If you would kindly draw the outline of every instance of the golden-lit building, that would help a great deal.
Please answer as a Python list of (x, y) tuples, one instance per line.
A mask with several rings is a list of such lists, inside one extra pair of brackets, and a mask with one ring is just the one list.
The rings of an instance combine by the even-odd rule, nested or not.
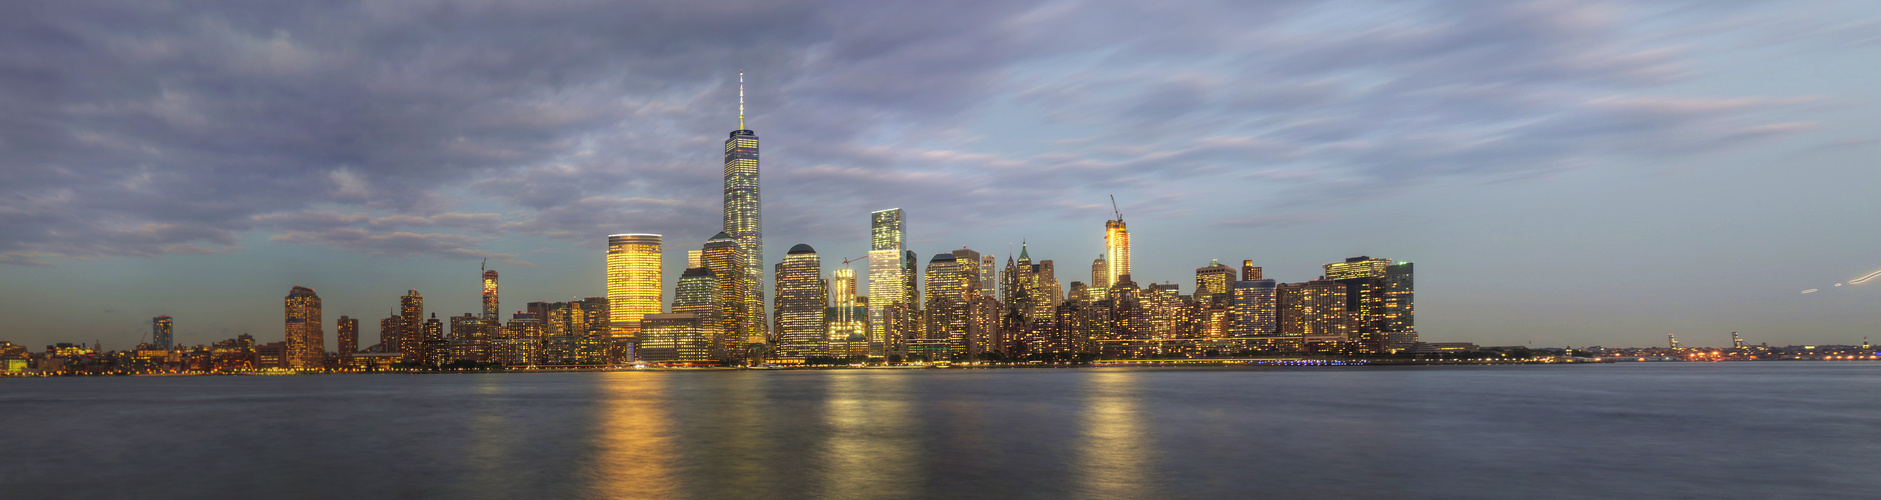
[(319, 369), (324, 366), (325, 355), (321, 313), (321, 300), (311, 288), (295, 286), (285, 298), (285, 349), (282, 356), (287, 368), (298, 370), (308, 370)]
[(791, 248), (782, 262), (775, 265), (775, 297), (777, 352), (780, 359), (793, 360), (826, 355), (827, 329), (824, 320), (829, 294), (821, 275), (820, 259), (813, 248), (806, 244), (798, 244)]
[(1349, 316), (1346, 310), (1347, 300), (1347, 286), (1336, 281), (1326, 280), (1316, 280), (1311, 282), (1281, 284), (1276, 286), (1277, 329), (1280, 336), (1286, 337), (1289, 342), (1297, 342), (1305, 345), (1341, 343), (1350, 340)]
[(424, 310), (423, 297), (415, 290), (408, 290), (408, 295), (401, 297), (400, 305), (401, 327), (394, 351), (401, 354), (400, 361), (407, 363), (416, 363), (421, 361), (423, 357), (423, 341)]
[[(978, 281), (977, 269), (962, 269), (961, 260), (951, 253), (943, 253), (932, 256), (926, 270), (925, 283), (926, 291), (924, 340), (929, 347), (927, 358), (931, 360), (945, 359), (948, 353), (967, 353), (972, 340), (968, 333), (970, 301), (977, 295), (974, 284)], [(977, 268), (977, 258), (973, 266)]]
[[(744, 342), (764, 342), (768, 328), (764, 288), (762, 282), (764, 253), (761, 210), (759, 137), (751, 130), (745, 127), (743, 77), (740, 72), (739, 128), (731, 132), (724, 144), (724, 180), (723, 231), (736, 242), (741, 251), (740, 261), (743, 268), (736, 282), (744, 285), (747, 289), (738, 297), (747, 303), (742, 307), (747, 311)], [(722, 280), (727, 274), (720, 272), (719, 276)]]
[(1120, 276), (1131, 274), (1131, 259), (1130, 238), (1124, 222), (1119, 214), (1119, 219), (1106, 221), (1106, 232), (1105, 236), (1106, 252), (1104, 258), (1106, 265), (1106, 281), (1096, 286), (1107, 287), (1118, 282)]
[(616, 234), (609, 236), (607, 255), (607, 294), (612, 322), (610, 332), (613, 337), (631, 340), (635, 338), (641, 318), (648, 314), (662, 313), (663, 298), (662, 263), (662, 236), (655, 234)]
[(1233, 282), (1237, 281), (1234, 268), (1222, 264), (1217, 260), (1212, 260), (1210, 266), (1195, 269), (1196, 279), (1196, 285), (1194, 296), (1197, 301), (1204, 301), (1217, 294), (1229, 293)]
[(753, 323), (763, 324), (763, 318), (752, 318), (749, 307), (750, 279), (745, 275), (744, 254), (737, 241), (725, 232), (720, 232), (704, 243), (701, 259), (703, 264), (715, 279), (717, 314), (722, 327), (712, 341), (711, 352), (714, 359), (731, 361), (744, 359), (744, 344), (754, 331)]
[(498, 291), (498, 272), (494, 270), (485, 270), (482, 274), (482, 314), (480, 319), (493, 324), (500, 320), (500, 309)]
[(641, 360), (658, 363), (702, 363), (710, 361), (710, 334), (718, 329), (711, 327), (712, 316), (693, 313), (672, 313), (668, 314), (650, 314), (643, 317), (640, 353)]
[(1100, 255), (1092, 262), (1091, 273), (1091, 282), (1083, 290), (1084, 295), (1083, 300), (1094, 301), (1105, 300), (1107, 292), (1113, 281), (1109, 273), (1109, 267), (1104, 255)]
[(1386, 269), (1392, 262), (1388, 259), (1374, 259), (1367, 256), (1361, 256), (1345, 259), (1343, 262), (1324, 264), (1324, 275), (1326, 280), (1340, 280), (1358, 278), (1383, 278), (1386, 273)]

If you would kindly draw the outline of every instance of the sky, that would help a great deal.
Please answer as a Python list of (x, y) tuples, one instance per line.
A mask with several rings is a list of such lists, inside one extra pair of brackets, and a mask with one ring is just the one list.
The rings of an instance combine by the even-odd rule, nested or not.
[(330, 350), (338, 316), (362, 318), (362, 344), (377, 342), (377, 321), (411, 288), (442, 318), (479, 310), (478, 265), (501, 272), (503, 308), (603, 294), (606, 234), (662, 233), (668, 293), (686, 257), (721, 228), (722, 142), (737, 125), (738, 71), (746, 72), (747, 126), (760, 136), (766, 262), (801, 242), (816, 248), (827, 272), (868, 251), (868, 212), (904, 208), (910, 248), (923, 258), (965, 246), (1004, 259), (1024, 241), (1035, 260), (1054, 259), (1060, 281), (1087, 280), (1115, 200), (1133, 236), (1134, 280), (1193, 287), (1193, 268), (1250, 259), (1282, 283), (1318, 278), (1322, 264), (1362, 255), (1417, 262), (1417, 327), (1423, 340), (1535, 346), (1656, 346), (1675, 333), (1684, 345), (1728, 345), (1731, 331), (1767, 344), (1852, 344), (1881, 335), (1881, 281), (1845, 284), (1881, 268), (1881, 85), (1881, 3), (1805, 1), (1047, 1), (943, 2), (815, 1), (128, 2), (27, 0), (0, 7), (0, 310), (0, 339), (32, 347), (79, 341), (124, 350), (147, 338), (153, 315), (174, 316), (178, 344), (207, 344), (248, 332), (265, 343), (283, 339), (282, 298), (297, 284), (321, 294)]

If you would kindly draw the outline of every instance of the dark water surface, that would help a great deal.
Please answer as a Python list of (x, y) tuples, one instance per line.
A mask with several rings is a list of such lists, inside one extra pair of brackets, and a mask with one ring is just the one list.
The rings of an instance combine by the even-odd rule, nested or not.
[(0, 498), (1186, 498), (1877, 498), (1881, 465), (1881, 363), (1754, 362), (1417, 368), (888, 370), (36, 379), (0, 380)]

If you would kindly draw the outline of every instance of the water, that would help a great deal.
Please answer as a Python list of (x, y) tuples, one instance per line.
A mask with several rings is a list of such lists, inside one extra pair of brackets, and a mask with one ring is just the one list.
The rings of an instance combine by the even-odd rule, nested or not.
[(0, 493), (5, 498), (795, 498), (1673, 498), (1872, 497), (1881, 448), (1881, 363), (1753, 362), (1406, 368), (889, 370), (37, 379), (0, 380)]

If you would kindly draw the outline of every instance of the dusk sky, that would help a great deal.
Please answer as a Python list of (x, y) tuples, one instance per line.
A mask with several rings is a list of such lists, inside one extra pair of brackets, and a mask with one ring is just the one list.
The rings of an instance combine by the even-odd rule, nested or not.
[(911, 249), (923, 258), (964, 246), (1005, 259), (1024, 240), (1034, 258), (1056, 260), (1060, 281), (1088, 281), (1114, 194), (1133, 236), (1135, 281), (1194, 285), (1194, 267), (1251, 259), (1283, 283), (1314, 279), (1322, 264), (1360, 255), (1416, 261), (1417, 328), (1423, 340), (1562, 347), (1661, 345), (1669, 332), (1688, 345), (1727, 345), (1734, 330), (1754, 344), (1852, 344), (1881, 335), (1881, 281), (1837, 286), (1881, 268), (1881, 2), (1751, 1), (1220, 2), (538, 1), (520, 2), (14, 2), (0, 8), (0, 317), (0, 339), (30, 346), (100, 340), (107, 349), (128, 349), (149, 333), (151, 316), (174, 316), (177, 344), (206, 344), (248, 332), (264, 343), (283, 340), (282, 297), (299, 284), (322, 296), (328, 349), (341, 314), (362, 319), (362, 345), (377, 343), (378, 321), (411, 288), (442, 318), (478, 310), (478, 262), (501, 272), (503, 308), (603, 294), (603, 253), (608, 233), (664, 234), (668, 299), (686, 254), (721, 229), (722, 140), (737, 126), (737, 72), (747, 72), (748, 126), (760, 135), (767, 268), (797, 242), (815, 247), (827, 272), (868, 251), (868, 211), (904, 208)]

